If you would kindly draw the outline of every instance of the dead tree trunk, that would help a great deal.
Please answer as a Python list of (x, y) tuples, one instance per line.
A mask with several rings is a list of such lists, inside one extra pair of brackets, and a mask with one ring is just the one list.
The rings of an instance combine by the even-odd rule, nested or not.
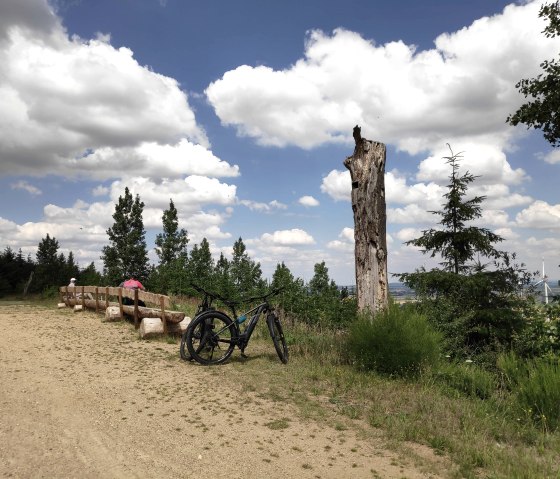
[(356, 283), (356, 291), (359, 311), (369, 310), (374, 314), (388, 306), (387, 258), (386, 231), (386, 209), (384, 175), (385, 171), (386, 149), (384, 144), (367, 140), (361, 137), (360, 128), (356, 126), (353, 133), (356, 144), (353, 155), (344, 160), (344, 166), (350, 170), (352, 185), (351, 196), (354, 221)]

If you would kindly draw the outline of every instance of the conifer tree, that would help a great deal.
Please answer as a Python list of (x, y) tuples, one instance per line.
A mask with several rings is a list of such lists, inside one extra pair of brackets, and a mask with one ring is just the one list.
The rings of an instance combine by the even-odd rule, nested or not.
[(160, 265), (168, 265), (179, 259), (184, 259), (187, 253), (186, 249), (189, 240), (186, 229), (178, 229), (178, 213), (171, 198), (169, 209), (165, 210), (162, 217), (163, 229), (163, 233), (157, 235), (155, 240), (156, 248), (156, 252), (160, 260)]
[(241, 237), (233, 244), (233, 253), (230, 265), (230, 273), (232, 281), (240, 295), (250, 295), (261, 289), (263, 285), (260, 263), (255, 262), (251, 259), (246, 251), (246, 248)]
[(101, 258), (104, 263), (104, 273), (109, 284), (116, 285), (128, 277), (133, 277), (145, 282), (149, 272), (149, 267), (142, 214), (144, 206), (138, 194), (134, 199), (126, 186), (124, 197), (120, 196), (113, 215), (114, 223), (107, 231), (111, 245), (104, 246)]
[(479, 195), (471, 199), (465, 199), (469, 184), (478, 178), (467, 172), (459, 176), (459, 162), (462, 157), (461, 153), (455, 155), (449, 146), (452, 155), (444, 158), (451, 167), (450, 183), (447, 185), (448, 191), (444, 196), (446, 200), (441, 211), (432, 211), (432, 213), (441, 216), (440, 229), (425, 230), (420, 238), (411, 240), (405, 243), (422, 248), (422, 253), (430, 253), (432, 258), (439, 254), (443, 259), (442, 265), (446, 271), (451, 271), (457, 274), (469, 268), (468, 261), (472, 261), (477, 255), (482, 255), (488, 258), (497, 259), (502, 254), (493, 247), (494, 243), (502, 241), (501, 237), (484, 228), (466, 225), (469, 222), (482, 216), (480, 203), (486, 198)]
[(190, 254), (188, 265), (188, 276), (191, 281), (204, 287), (211, 281), (214, 269), (214, 262), (210, 250), (210, 245), (206, 238), (203, 238), (199, 246), (197, 243), (193, 247)]
[[(65, 261), (61, 261), (61, 258), (58, 253), (59, 243), (54, 236), (52, 239), (48, 233), (46, 237), (42, 239), (38, 246), (36, 257), (37, 266), (33, 285), (33, 289), (37, 291), (42, 291), (49, 287), (55, 287), (67, 284), (67, 279), (63, 278)], [(62, 259), (65, 257), (62, 254)]]

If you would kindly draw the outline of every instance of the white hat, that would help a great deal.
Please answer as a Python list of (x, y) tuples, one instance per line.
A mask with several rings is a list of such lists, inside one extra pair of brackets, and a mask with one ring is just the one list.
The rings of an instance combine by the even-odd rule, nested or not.
[(75, 278), (71, 278), (70, 281), (70, 282), (74, 282), (77, 280)]

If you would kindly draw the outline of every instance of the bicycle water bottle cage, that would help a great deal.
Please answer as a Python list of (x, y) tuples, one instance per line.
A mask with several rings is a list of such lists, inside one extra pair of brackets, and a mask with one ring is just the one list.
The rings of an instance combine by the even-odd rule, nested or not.
[(244, 322), (247, 318), (246, 315), (242, 315), (237, 318), (237, 323), (240, 324)]

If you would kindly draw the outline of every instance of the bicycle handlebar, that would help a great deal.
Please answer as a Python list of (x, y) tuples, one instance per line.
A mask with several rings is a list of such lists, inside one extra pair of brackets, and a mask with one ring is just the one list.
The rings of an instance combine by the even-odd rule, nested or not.
[(284, 288), (276, 288), (266, 294), (258, 296), (248, 298), (244, 298), (238, 301), (234, 301), (226, 299), (216, 293), (210, 292), (201, 287), (194, 283), (191, 283), (191, 287), (200, 293), (222, 301), (225, 304), (230, 307), (236, 306), (237, 305), (247, 303), (258, 300), (267, 300), (270, 296), (274, 296), (282, 292)]

